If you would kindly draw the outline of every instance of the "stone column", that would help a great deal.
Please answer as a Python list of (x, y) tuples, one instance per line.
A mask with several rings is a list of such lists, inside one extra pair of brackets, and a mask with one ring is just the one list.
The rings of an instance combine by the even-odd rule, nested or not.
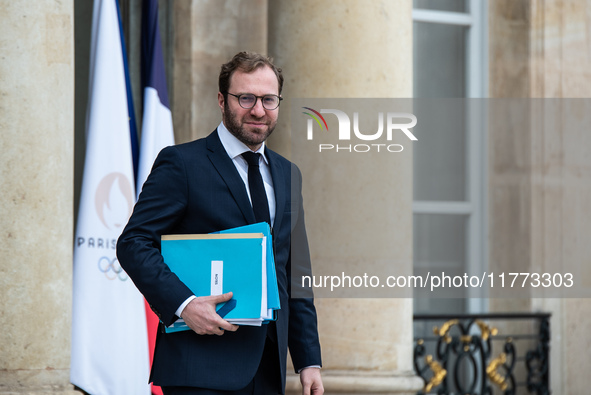
[(176, 142), (180, 143), (206, 136), (214, 130), (221, 120), (221, 113), (217, 103), (218, 86), (217, 82), (220, 66), (227, 61), (236, 53), (243, 50), (265, 53), (267, 49), (267, 0), (239, 0), (235, 1), (201, 0), (183, 1), (175, 1), (172, 12), (173, 28), (173, 62), (171, 96), (171, 102)]
[(73, 1), (51, 2), (32, 2), (25, 0), (1, 0), (0, 47), (0, 190), (2, 194), (0, 201), (0, 394), (76, 394), (69, 382), (73, 220), (73, 114), (74, 106)]
[[(330, 1), (302, 0), (269, 2), (269, 53), (283, 69), (285, 78), (284, 98), (412, 98), (412, 1)], [(408, 299), (320, 299), (316, 298), (323, 355), (323, 377), (326, 393), (374, 394), (415, 393), (423, 384), (412, 372), (412, 301)], [(349, 199), (341, 199), (345, 187), (340, 176), (313, 182), (312, 177), (304, 178), (304, 197), (308, 235), (314, 265), (334, 265), (335, 273), (341, 273), (340, 264), (367, 259), (369, 266), (373, 263), (367, 249), (341, 245), (338, 232), (326, 232), (326, 213), (330, 202), (332, 230), (338, 229), (339, 215), (343, 222), (364, 224), (365, 216), (391, 215), (398, 238), (388, 241), (392, 257), (403, 264), (396, 269), (412, 274), (412, 155), (408, 153), (396, 161), (396, 168), (353, 169), (346, 161), (339, 162), (339, 173), (352, 182), (360, 182), (360, 176), (377, 186), (381, 180), (387, 179), (392, 183), (375, 190), (376, 195), (388, 200), (388, 207), (393, 208), (385, 215), (383, 203), (357, 210)], [(278, 131), (271, 137), (270, 146), (288, 156), (290, 151), (290, 123), (288, 106), (283, 106)], [(295, 374), (288, 377), (288, 392), (297, 393), (299, 385)], [(314, 163), (297, 163), (304, 174), (313, 172)], [(361, 236), (359, 243), (378, 244)], [(326, 251), (327, 246), (340, 246), (340, 250)], [(330, 263), (337, 256), (339, 263)]]
[[(589, 166), (590, 144), (588, 127), (571, 127), (577, 123), (588, 126), (585, 109), (591, 95), (591, 80), (588, 36), (591, 29), (591, 8), (586, 1), (498, 0), (490, 3), (491, 81), (491, 96), (497, 98), (518, 97), (539, 99), (531, 107), (531, 115), (508, 133), (499, 133), (500, 129), (490, 128), (490, 160), (489, 195), (491, 211), (491, 260), (507, 267), (518, 264), (527, 272), (561, 273), (579, 265), (585, 269), (576, 277), (576, 281), (589, 283), (590, 277), (588, 270), (591, 224), (584, 220), (591, 210), (591, 170)], [(552, 393), (586, 393), (588, 385), (586, 374), (591, 367), (588, 351), (591, 341), (587, 328), (591, 325), (591, 304), (588, 299), (562, 299), (540, 298), (519, 303), (517, 307), (552, 312), (550, 378)], [(516, 308), (513, 300), (499, 299), (493, 301), (492, 309), (508, 311)], [(563, 99), (542, 102), (540, 98)], [(586, 98), (584, 103), (570, 98)], [(553, 114), (543, 108), (547, 103)]]

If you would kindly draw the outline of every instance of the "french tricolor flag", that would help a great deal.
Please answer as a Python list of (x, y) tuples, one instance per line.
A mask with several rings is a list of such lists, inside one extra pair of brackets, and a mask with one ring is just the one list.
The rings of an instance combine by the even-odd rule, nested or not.
[(142, 85), (144, 89), (144, 101), (140, 153), (137, 181), (138, 197), (142, 186), (149, 174), (155, 159), (161, 149), (167, 146), (174, 145), (173, 125), (167, 90), (166, 78), (158, 20), (158, 0), (144, 0), (142, 15)]
[[(158, 19), (158, 0), (144, 0), (142, 12), (142, 82), (144, 98), (142, 128), (138, 170), (137, 177), (137, 191), (138, 197), (144, 183), (150, 172), (154, 161), (161, 149), (174, 144), (173, 123), (169, 103)], [(158, 319), (146, 302), (146, 312), (150, 357), (150, 363), (152, 362), (158, 323)], [(159, 387), (153, 386), (151, 391), (155, 394), (163, 394)]]

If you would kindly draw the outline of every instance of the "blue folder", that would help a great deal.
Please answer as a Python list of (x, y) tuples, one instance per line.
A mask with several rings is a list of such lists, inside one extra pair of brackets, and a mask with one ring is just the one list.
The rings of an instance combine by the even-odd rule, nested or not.
[(267, 298), (268, 308), (274, 310), (278, 310), (281, 308), (280, 303), (276, 272), (275, 263), (273, 252), (273, 244), (270, 226), (265, 222), (258, 223), (221, 231), (217, 233), (263, 233), (265, 236), (267, 245), (266, 252), (267, 274)]
[[(223, 275), (222, 288), (219, 293), (233, 292), (233, 298), (236, 302), (235, 308), (228, 312), (225, 317), (228, 321), (245, 319), (254, 320), (260, 320), (264, 309), (262, 305), (263, 293), (266, 287), (263, 283), (263, 265), (268, 268), (267, 261), (263, 262), (267, 249), (266, 238), (262, 232), (256, 233), (243, 233), (196, 235), (162, 235), (161, 252), (165, 262), (170, 268), (191, 290), (197, 296), (207, 296), (211, 294), (212, 288), (212, 272), (213, 262), (223, 262)], [(173, 332), (190, 329), (181, 321), (166, 328), (166, 332)], [(224, 305), (220, 304), (218, 309)]]

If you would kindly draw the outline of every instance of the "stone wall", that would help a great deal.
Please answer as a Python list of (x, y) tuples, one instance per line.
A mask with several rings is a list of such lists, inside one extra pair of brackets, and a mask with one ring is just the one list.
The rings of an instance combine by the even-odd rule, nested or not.
[(58, 3), (2, 0), (0, 4), (2, 19), (0, 26), (0, 180), (0, 229), (0, 319), (2, 327), (0, 334), (0, 393), (63, 394), (73, 392), (69, 380), (73, 222), (73, 119), (74, 103), (73, 0)]
[[(489, 198), (490, 204), (490, 261), (505, 266), (515, 264), (530, 272), (558, 272), (577, 263), (584, 267), (589, 266), (591, 222), (583, 219), (591, 216), (591, 142), (588, 128), (573, 129), (562, 125), (577, 112), (577, 100), (555, 100), (552, 107), (563, 106), (554, 118), (559, 123), (547, 123), (549, 113), (532, 109), (531, 117), (515, 127), (512, 133), (498, 133), (498, 129), (490, 128), (489, 142), (490, 168)], [(490, 2), (490, 78), (491, 96), (497, 98), (510, 97), (560, 99), (591, 97), (591, 62), (589, 36), (591, 29), (591, 7), (587, 1), (500, 0)], [(501, 299), (492, 301), (492, 310), (532, 309), (551, 312), (551, 385), (554, 393), (575, 394), (588, 392), (585, 374), (591, 367), (588, 351), (591, 345), (591, 337), (586, 329), (591, 326), (591, 302), (587, 299), (541, 299), (514, 301)], [(589, 282), (589, 272), (576, 280)], [(543, 105), (539, 99), (532, 108)]]

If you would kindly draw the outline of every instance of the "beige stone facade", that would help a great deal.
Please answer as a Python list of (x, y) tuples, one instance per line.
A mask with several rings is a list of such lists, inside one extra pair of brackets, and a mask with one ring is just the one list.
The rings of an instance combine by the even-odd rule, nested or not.
[[(87, 68), (84, 58), (85, 44), (74, 43), (84, 38), (84, 24), (89, 24), (89, 1), (0, 1), (0, 192), (0, 222), (2, 229), (0, 244), (0, 394), (64, 394), (74, 392), (69, 380), (71, 277), (76, 190), (80, 187), (73, 168), (82, 166), (80, 138), (74, 147), (75, 103), (76, 107), (76, 137), (84, 136), (84, 108), (74, 90), (75, 67)], [(268, 52), (285, 71), (285, 97), (316, 98), (412, 97), (412, 0), (330, 1), (288, 0), (177, 0), (160, 3), (168, 21), (163, 30), (169, 63), (169, 88), (177, 143), (207, 135), (220, 121), (216, 98), (218, 65), (239, 50)], [(521, 133), (501, 133), (489, 127), (489, 259), (502, 268), (517, 264), (525, 271), (554, 268), (576, 259), (590, 264), (591, 204), (591, 132), (582, 129), (577, 135), (540, 124), (538, 117), (514, 126)], [(587, 98), (591, 96), (591, 6), (587, 1), (489, 0), (489, 96), (496, 98)], [(317, 304), (324, 363), (323, 372), (327, 394), (384, 394), (415, 393), (423, 384), (412, 372), (412, 301), (408, 299), (318, 299)], [(586, 372), (591, 368), (590, 348), (591, 302), (586, 299), (492, 299), (490, 311), (547, 311), (552, 313), (551, 378), (553, 394), (587, 394)], [(405, 270), (412, 271), (412, 156), (408, 156), (387, 174), (398, 187), (392, 197), (402, 237), (391, 244)], [(332, 242), (324, 232), (320, 214), (324, 208), (315, 184), (307, 181), (304, 190), (312, 252), (316, 260), (327, 260), (319, 241)], [(354, 215), (346, 200), (338, 201), (340, 184), (325, 179), (324, 190), (336, 198), (337, 209)], [(271, 137), (271, 147), (289, 156), (288, 133)], [(125, 0), (124, 20), (137, 22), (138, 0)], [(137, 33), (129, 33), (130, 60), (137, 63)], [(290, 118), (285, 106), (278, 130), (289, 130)], [(360, 251), (344, 248), (342, 259), (359, 259)], [(289, 375), (288, 392), (298, 393), (297, 376)], [(77, 71), (76, 85), (86, 85), (83, 75)]]
[[(588, 158), (589, 136), (584, 128), (560, 127), (550, 120), (568, 123), (568, 119), (581, 103), (569, 98), (566, 106), (559, 109), (551, 103), (552, 110), (542, 109), (542, 101), (536, 101), (525, 117), (520, 117), (509, 133), (499, 133), (503, 128), (492, 128), (490, 152), (491, 165), (489, 198), (491, 265), (507, 272), (554, 273), (575, 272), (575, 281), (589, 285), (590, 278), (586, 256), (589, 256), (588, 223), (584, 220), (591, 211), (589, 204), (591, 196), (591, 175)], [(539, 311), (552, 313), (551, 324), (551, 372), (552, 388), (566, 388), (565, 393), (581, 393), (586, 385), (573, 378), (565, 379), (581, 369), (590, 367), (585, 351), (591, 340), (585, 332), (591, 307), (590, 299), (583, 299), (542, 297), (530, 299), (490, 299), (490, 311), (501, 312)], [(553, 117), (547, 116), (550, 111), (555, 113)], [(517, 100), (518, 105), (523, 105), (523, 100)]]
[(69, 393), (72, 387), (69, 383), (73, 217), (73, 154), (74, 80), (73, 1), (59, 3), (18, 1), (1, 1), (0, 45), (1, 49), (0, 74), (0, 180), (0, 223), (2, 228), (0, 242), (0, 393)]
[[(555, 272), (579, 262), (584, 266), (589, 267), (591, 223), (583, 218), (591, 218), (591, 132), (583, 127), (575, 130), (559, 124), (546, 124), (541, 102), (536, 102), (531, 111), (531, 117), (521, 124), (513, 125), (519, 133), (497, 134), (492, 127), (489, 137), (490, 179), (489, 189), (490, 211), (490, 259), (503, 267), (517, 264), (525, 272)], [(492, 1), (490, 11), (490, 96), (497, 98), (591, 98), (591, 65), (589, 33), (591, 26), (591, 7), (584, 1), (533, 1)], [(498, 311), (532, 310), (551, 312), (551, 385), (553, 393), (579, 394), (588, 392), (588, 383), (580, 376), (591, 369), (591, 359), (588, 354), (591, 338), (586, 330), (591, 324), (591, 301), (587, 299), (560, 299), (541, 298), (517, 302), (493, 299), (491, 309)], [(576, 112), (577, 100), (572, 100), (556, 113), (563, 125)], [(583, 272), (577, 281), (590, 281), (589, 272)]]

